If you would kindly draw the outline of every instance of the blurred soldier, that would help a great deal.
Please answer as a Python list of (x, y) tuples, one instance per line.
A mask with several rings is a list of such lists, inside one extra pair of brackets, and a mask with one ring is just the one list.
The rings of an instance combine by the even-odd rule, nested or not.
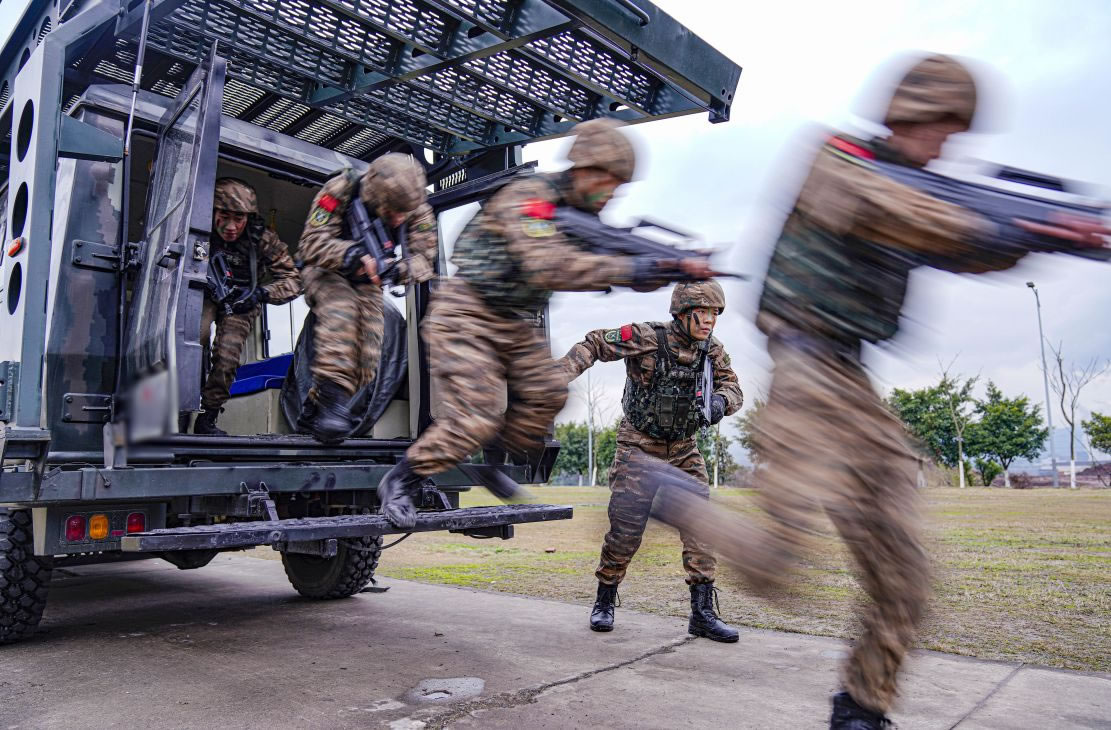
[[(216, 180), (214, 192), (214, 230), (209, 253), (210, 257), (222, 251), (230, 273), (231, 292), (226, 301), (231, 311), (227, 312), (223, 302), (215, 302), (207, 291), (203, 309), (200, 338), (203, 348), (210, 353), (210, 369), (202, 390), (202, 411), (195, 420), (193, 433), (205, 435), (227, 435), (215, 425), (223, 404), (229, 399), (229, 390), (240, 362), (243, 346), (262, 305), (286, 303), (301, 294), (301, 281), (287, 247), (265, 224), (258, 212), (256, 191), (247, 183), (235, 178), (226, 177)], [(213, 321), (217, 324), (215, 340), (209, 352), (209, 336)]]
[[(675, 465), (695, 478), (703, 488), (701, 496), (709, 498), (706, 468), (694, 436), (700, 427), (715, 424), (741, 407), (744, 397), (726, 351), (712, 333), (718, 317), (725, 309), (724, 291), (716, 281), (677, 284), (672, 294), (669, 324), (654, 322), (625, 325), (619, 329), (591, 331), (558, 362), (573, 380), (597, 361), (626, 360), (627, 379), (622, 402), (624, 415), (617, 434), (617, 450), (610, 474), (609, 530), (606, 534), (596, 575), (600, 584), (589, 624), (594, 631), (612, 631), (617, 588), (639, 547), (658, 485), (638, 479), (627, 470), (627, 460), (632, 451), (640, 451)], [(683, 561), (691, 594), (690, 634), (724, 642), (738, 641), (738, 632), (721, 621), (714, 612), (714, 582), (716, 561), (706, 545), (682, 531)], [(704, 395), (711, 397), (711, 416), (708, 424), (699, 406)], [(712, 383), (702, 383), (706, 358), (711, 363)]]
[[(405, 459), (383, 478), (378, 490), (383, 512), (396, 527), (411, 528), (416, 520), (414, 500), (424, 479), (451, 468), (499, 435), (503, 449), (524, 456), (542, 453), (544, 434), (567, 399), (566, 379), (551, 357), (549, 346), (534, 323), (554, 290), (604, 290), (611, 286), (660, 286), (671, 278), (705, 277), (713, 273), (706, 259), (690, 259), (681, 263), (650, 258), (596, 255), (560, 233), (552, 219), (557, 206), (570, 205), (597, 215), (613, 196), (617, 188), (633, 178), (635, 160), (632, 146), (611, 120), (591, 120), (571, 130), (577, 136), (569, 152), (572, 169), (553, 175), (531, 175), (513, 180), (494, 195), (467, 225), (456, 243), (452, 260), (458, 267), (457, 275), (443, 282), (434, 295), (423, 329), (444, 412), (409, 449)], [(512, 494), (518, 485), (495, 469), (482, 469), (475, 475), (500, 497)], [(508, 407), (503, 414), (498, 401), (508, 393)]]
[(390, 153), (376, 159), (362, 177), (349, 168), (332, 177), (315, 196), (299, 246), (306, 300), (315, 317), (315, 354), (311, 367), (314, 383), (298, 424), (323, 443), (336, 443), (347, 436), (355, 424), (348, 404), (359, 388), (372, 382), (377, 372), (383, 336), (383, 294), (374, 259), (361, 242), (351, 241), (345, 222), (346, 207), (357, 190), (371, 215), (377, 215), (397, 241), (402, 226), (406, 228), (406, 254), (398, 265), (399, 283), (420, 283), (434, 278), (438, 244), (435, 215), (427, 202), (425, 173), (419, 163), (408, 155)]
[[(947, 137), (970, 128), (976, 105), (976, 86), (968, 70), (953, 58), (932, 55), (913, 66), (894, 91), (883, 121), (891, 135), (867, 140), (832, 135), (817, 156), (781, 234), (767, 273), (757, 324), (767, 336), (774, 374), (765, 411), (757, 426), (755, 445), (765, 466), (758, 498), (772, 522), (768, 531), (708, 509), (700, 499), (677, 492), (661, 519), (694, 530), (759, 588), (775, 587), (815, 530), (817, 515), (823, 508), (850, 549), (871, 604), (861, 617), (862, 631), (841, 673), (843, 691), (834, 696), (830, 727), (857, 730), (887, 727), (899, 668), (916, 632), (929, 592), (928, 561), (920, 540), (915, 488), (915, 455), (905, 442), (903, 429), (873, 390), (860, 361), (861, 342), (879, 342), (895, 335), (911, 269), (922, 264), (957, 272), (981, 272), (1011, 267), (1025, 252), (1020, 235), (965, 209), (939, 200), (884, 176), (872, 164), (873, 160), (920, 168), (939, 156)], [(1073, 241), (1079, 246), (1100, 246), (1103, 227), (1071, 220), (1054, 227), (1017, 221), (1005, 225)], [(659, 464), (657, 479), (679, 486), (686, 477)]]

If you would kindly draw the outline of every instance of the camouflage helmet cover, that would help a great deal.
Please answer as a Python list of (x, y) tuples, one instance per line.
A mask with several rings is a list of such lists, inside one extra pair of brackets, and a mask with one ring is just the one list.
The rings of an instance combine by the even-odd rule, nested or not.
[(888, 127), (895, 123), (920, 123), (937, 121), (950, 117), (954, 117), (964, 123), (967, 128), (971, 127), (977, 104), (977, 91), (975, 81), (967, 68), (954, 58), (943, 55), (934, 55), (923, 59), (910, 68), (897, 85), (887, 109), (883, 122)]
[(613, 175), (625, 183), (633, 179), (636, 160), (635, 151), (631, 143), (618, 128), (625, 125), (616, 119), (598, 118), (581, 123), (572, 128), (571, 133), (576, 136), (568, 153), (568, 158), (572, 163), (572, 168), (599, 168)]
[(690, 309), (698, 307), (716, 308), (719, 315), (725, 311), (725, 294), (719, 283), (713, 280), (706, 280), (693, 282), (682, 282), (676, 285), (672, 293), (670, 309), (671, 315), (678, 316)]
[(214, 210), (222, 210), (234, 213), (258, 214), (256, 190), (250, 185), (239, 178), (224, 177), (216, 180), (214, 190), (214, 199), (213, 206)]
[(427, 180), (422, 166), (412, 156), (399, 153), (389, 153), (374, 160), (362, 178), (360, 194), (365, 203), (381, 214), (384, 208), (398, 213), (409, 214), (427, 201)]

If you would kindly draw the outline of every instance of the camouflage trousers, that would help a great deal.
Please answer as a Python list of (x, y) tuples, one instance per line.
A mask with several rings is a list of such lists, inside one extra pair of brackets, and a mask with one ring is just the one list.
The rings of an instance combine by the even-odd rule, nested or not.
[(757, 425), (755, 446), (763, 464), (758, 500), (773, 520), (754, 568), (769, 576), (783, 575), (789, 559), (806, 547), (823, 508), (848, 547), (857, 567), (858, 579), (871, 601), (861, 618), (862, 632), (842, 670), (842, 683), (857, 702), (876, 711), (886, 712), (894, 700), (898, 670), (912, 641), (929, 595), (929, 561), (920, 541), (916, 483), (916, 458), (905, 442), (902, 424), (884, 407), (857, 361), (830, 353), (808, 352), (772, 339), (768, 349), (776, 365), (766, 407)]
[[(630, 562), (640, 546), (658, 485), (640, 478), (627, 467), (632, 451), (640, 451), (669, 463), (696, 478), (703, 490), (700, 496), (710, 498), (705, 463), (694, 438), (671, 442), (650, 438), (623, 420), (618, 430), (616, 455), (610, 474), (611, 493), (608, 508), (610, 527), (605, 536), (596, 576), (600, 583), (614, 586), (623, 580)], [(688, 584), (713, 583), (716, 570), (716, 561), (708, 546), (685, 529), (679, 529), (683, 547), (682, 558)]]
[[(205, 298), (202, 313), (200, 340), (202, 347), (209, 355), (210, 368), (201, 391), (202, 408), (207, 411), (221, 408), (230, 396), (230, 388), (234, 380), (236, 371), (240, 364), (244, 345), (249, 337), (254, 319), (258, 314), (257, 308), (247, 313), (223, 315), (215, 302)], [(210, 346), (210, 333), (213, 322), (217, 323), (215, 339)]]
[(301, 273), (305, 298), (315, 318), (314, 358), (310, 368), (315, 382), (330, 381), (337, 384), (351, 395), (374, 379), (381, 353), (384, 328), (383, 295), (382, 288), (371, 283), (353, 283), (339, 273), (314, 266), (305, 266)]
[(491, 311), (470, 286), (461, 280), (444, 280), (436, 290), (421, 329), (428, 353), (433, 384), (433, 422), (406, 452), (414, 473), (427, 477), (449, 469), (500, 435), (501, 444), (508, 450), (527, 453), (543, 444), (543, 438), (567, 399), (566, 376), (551, 358), (550, 348), (541, 331), (530, 320), (503, 316)]

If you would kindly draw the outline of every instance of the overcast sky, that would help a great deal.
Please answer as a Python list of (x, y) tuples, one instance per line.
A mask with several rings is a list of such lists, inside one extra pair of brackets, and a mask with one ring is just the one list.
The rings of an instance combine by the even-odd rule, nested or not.
[[(744, 68), (729, 122), (711, 126), (704, 114), (630, 128), (641, 157), (639, 177), (607, 211), (609, 221), (623, 224), (646, 215), (696, 231), (722, 250), (721, 265), (755, 275), (752, 283), (725, 282), (729, 305), (715, 332), (731, 355), (749, 401), (767, 388), (769, 363), (763, 340), (752, 324), (761, 277), (780, 223), (805, 170), (819, 125), (844, 128), (860, 123), (854, 113), (877, 68), (901, 52), (917, 50), (956, 54), (986, 63), (990, 82), (982, 93), (994, 134), (962, 134), (946, 150), (951, 156), (991, 160), (1094, 183), (1111, 196), (1111, 41), (1111, 17), (1106, 0), (1004, 0), (970, 3), (965, 0), (743, 3), (732, 1), (658, 0), (657, 4)], [(1026, 393), (1040, 404), (1043, 395), (1033, 294), (1023, 283), (1035, 279), (1041, 292), (1046, 337), (1063, 344), (1068, 359), (1082, 361), (1111, 354), (1109, 270), (1100, 265), (1061, 257), (1037, 256), (1008, 273), (976, 277), (922, 270), (913, 275), (902, 332), (896, 341), (865, 355), (876, 385), (884, 394), (894, 387), (917, 387), (936, 380), (939, 360), (965, 374), (994, 379), (1007, 394)], [(552, 348), (558, 357), (591, 329), (616, 327), (632, 321), (667, 320), (668, 290), (649, 294), (557, 294), (552, 305)], [(603, 384), (614, 416), (624, 377), (622, 364), (595, 365), (594, 381)], [(543, 169), (559, 169), (566, 140), (526, 146), (525, 158), (539, 160)], [(1104, 377), (1087, 391), (1083, 409), (1111, 412), (1111, 378)], [(0, 38), (6, 38), (22, 1), (0, 0)], [(582, 420), (585, 412), (581, 398), (573, 397), (560, 420)]]
[[(709, 241), (728, 250), (719, 259), (732, 270), (755, 274), (753, 282), (724, 282), (729, 306), (716, 331), (731, 356), (749, 400), (766, 390), (770, 375), (764, 340), (752, 323), (767, 257), (813, 151), (812, 141), (821, 125), (845, 129), (862, 126), (857, 115), (874, 72), (898, 54), (915, 50), (950, 53), (986, 64), (985, 116), (995, 133), (960, 135), (945, 150), (951, 156), (1005, 163), (1095, 184), (1103, 196), (1111, 195), (1111, 41), (1111, 15), (1104, 0), (1053, 2), (920, 2), (754, 3), (660, 0), (659, 5), (744, 68), (729, 122), (712, 126), (703, 115), (630, 128), (641, 155), (640, 176), (605, 213), (611, 222), (624, 224), (645, 215), (697, 230)], [(937, 380), (938, 360), (965, 374), (994, 380), (1008, 395), (1027, 393), (1037, 404), (1044, 401), (1034, 297), (1024, 282), (1035, 280), (1041, 294), (1046, 337), (1063, 344), (1067, 359), (1084, 360), (1111, 354), (1106, 318), (1111, 312), (1110, 270), (1098, 264), (1057, 256), (1035, 256), (1005, 274), (966, 277), (925, 269), (913, 274), (901, 333), (895, 341), (865, 354), (875, 385), (886, 394), (892, 387), (918, 387)], [(589, 329), (615, 327), (631, 321), (666, 320), (669, 291), (646, 294), (556, 294), (552, 308), (553, 351), (560, 356)], [(625, 373), (622, 364), (596, 364), (592, 375), (603, 384), (615, 414)], [(566, 140), (526, 146), (525, 157), (558, 169)], [(1085, 393), (1084, 410), (1111, 411), (1111, 378), (1104, 377)], [(583, 420), (585, 376), (572, 386), (573, 396), (560, 420)]]

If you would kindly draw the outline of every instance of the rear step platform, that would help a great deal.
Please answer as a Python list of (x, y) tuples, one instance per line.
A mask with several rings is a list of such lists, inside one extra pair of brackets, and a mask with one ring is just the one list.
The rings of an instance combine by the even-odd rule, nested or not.
[(516, 524), (569, 519), (573, 516), (573, 507), (560, 505), (526, 504), (478, 507), (418, 513), (416, 526), (408, 530), (394, 528), (383, 515), (349, 515), (332, 517), (302, 518), (267, 521), (241, 522), (159, 529), (128, 535), (121, 538), (121, 549), (125, 552), (151, 552), (183, 550), (240, 548), (263, 545), (281, 546), (290, 543), (413, 532), (478, 530)]

